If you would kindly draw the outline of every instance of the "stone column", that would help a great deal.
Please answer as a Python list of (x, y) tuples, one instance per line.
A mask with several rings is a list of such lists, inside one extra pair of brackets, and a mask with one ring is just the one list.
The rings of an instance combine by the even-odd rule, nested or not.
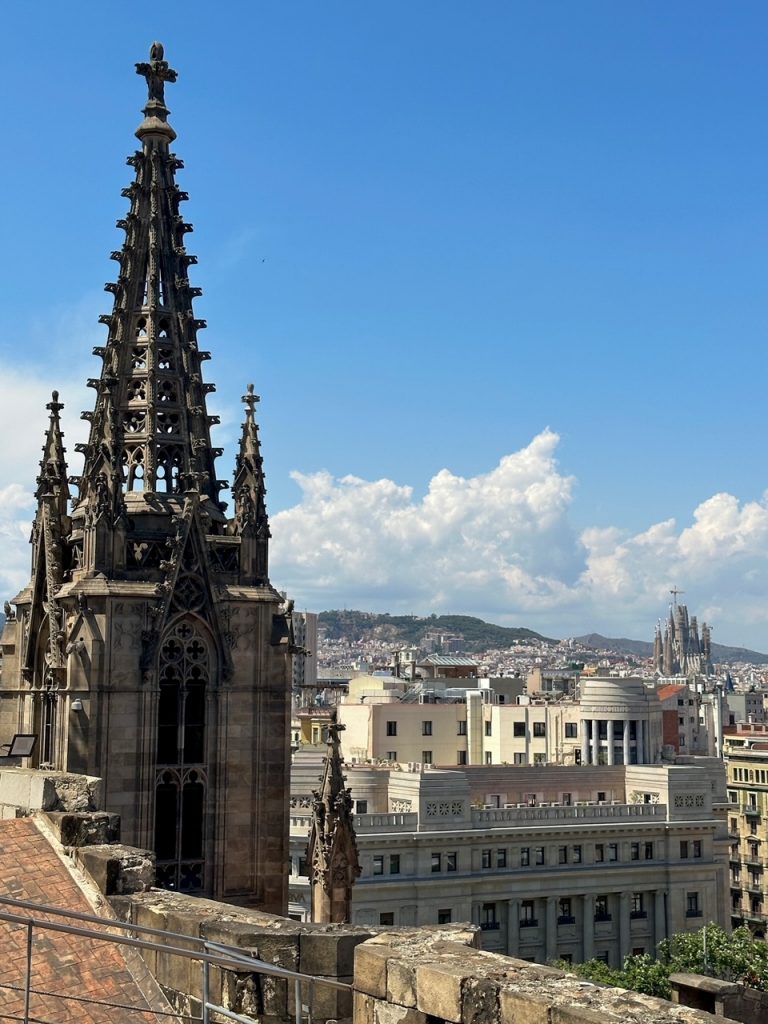
[(654, 939), (656, 947), (666, 936), (667, 927), (665, 909), (665, 902), (666, 890), (656, 890), (655, 894), (654, 915)]
[(638, 756), (638, 763), (646, 763), (648, 759), (647, 742), (647, 720), (641, 718), (638, 722), (638, 743), (639, 747)]
[(589, 763), (589, 736), (588, 725), (589, 723), (587, 719), (580, 719), (581, 737), (581, 763), (585, 765)]
[(546, 959), (551, 960), (555, 959), (557, 955), (557, 898), (553, 896), (548, 896), (546, 903), (546, 926), (545, 939)]
[(624, 891), (619, 894), (619, 967), (623, 964), (624, 958), (630, 953), (630, 921), (631, 895), (629, 891)]
[(607, 761), (608, 765), (614, 765), (614, 721), (611, 719), (607, 719)]
[(630, 721), (628, 718), (624, 720), (623, 741), (623, 756), (625, 765), (630, 763)]
[(599, 758), (599, 719), (592, 719), (592, 758), (590, 763), (594, 764), (598, 764)]
[(582, 901), (582, 912), (583, 916), (582, 929), (582, 960), (585, 961), (592, 959), (594, 955), (594, 908), (595, 900), (593, 895), (589, 894), (583, 896)]
[(518, 956), (519, 950), (519, 920), (520, 912), (518, 899), (509, 899), (507, 902), (507, 944), (506, 942), (507, 955), (512, 956)]

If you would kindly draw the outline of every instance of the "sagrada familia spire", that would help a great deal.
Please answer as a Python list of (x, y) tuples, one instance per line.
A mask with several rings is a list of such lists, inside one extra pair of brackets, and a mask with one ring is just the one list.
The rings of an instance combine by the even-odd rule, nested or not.
[[(710, 674), (714, 671), (711, 656), (711, 628), (703, 622), (700, 635), (696, 616), (689, 617), (687, 606), (677, 604), (675, 600), (670, 606), (668, 618), (663, 631), (661, 623), (657, 623), (655, 632), (653, 661), (655, 671), (664, 676)], [(675, 595), (680, 592), (675, 590), (671, 593)]]
[[(215, 386), (204, 381), (202, 367), (210, 354), (198, 347), (198, 333), (207, 325), (193, 312), (193, 300), (202, 293), (187, 276), (197, 259), (184, 246), (191, 227), (179, 211), (187, 196), (174, 179), (182, 164), (170, 148), (177, 135), (169, 123), (164, 88), (178, 77), (155, 42), (148, 61), (135, 66), (149, 88), (143, 119), (136, 132), (142, 147), (127, 160), (135, 176), (123, 193), (130, 208), (117, 225), (126, 233), (122, 248), (112, 253), (118, 278), (104, 287), (114, 296), (112, 311), (100, 318), (107, 329), (106, 343), (93, 351), (101, 360), (101, 374), (87, 383), (97, 392), (87, 442), (76, 447), (84, 455), (82, 475), (68, 479), (59, 415), (62, 405), (54, 390), (36, 494), (31, 581), (15, 599), (2, 637), (4, 665), (0, 695), (0, 731), (37, 733), (38, 764), (102, 777), (107, 808), (121, 814), (123, 842), (156, 850), (159, 885), (284, 911), (286, 904), (291, 629), (290, 612), (268, 580), (269, 528), (253, 386), (245, 394), (246, 413), (233, 481), (234, 514), (228, 518), (215, 463), (222, 450), (212, 445), (210, 431), (219, 418), (208, 414), (206, 401)], [(77, 490), (70, 511), (70, 484)]]

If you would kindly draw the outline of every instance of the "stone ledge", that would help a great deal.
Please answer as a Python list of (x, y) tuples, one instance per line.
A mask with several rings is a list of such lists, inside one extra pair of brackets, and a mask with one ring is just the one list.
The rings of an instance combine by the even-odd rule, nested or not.
[(80, 847), (90, 845), (114, 844), (119, 842), (120, 834), (120, 815), (103, 812), (87, 812), (47, 811), (46, 816), (59, 843), (64, 847)]
[(81, 846), (76, 848), (75, 860), (88, 874), (100, 892), (107, 896), (122, 895), (144, 892), (150, 889), (155, 876), (155, 858), (152, 852), (112, 843), (103, 845)]

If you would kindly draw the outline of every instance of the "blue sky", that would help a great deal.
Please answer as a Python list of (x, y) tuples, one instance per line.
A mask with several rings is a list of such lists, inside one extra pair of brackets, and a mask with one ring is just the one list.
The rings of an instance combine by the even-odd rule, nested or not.
[[(716, 639), (768, 648), (765, 370), (768, 76), (764, 56), (768, 11), (763, 4), (569, 2), (389, 3), (132, 4), (8, 5), (2, 105), (6, 158), (0, 165), (5, 243), (1, 248), (0, 369), (29, 406), (29, 431), (42, 429), (35, 388), (60, 384), (75, 438), (82, 380), (98, 370), (89, 350), (104, 335), (95, 318), (110, 305), (100, 286), (114, 275), (107, 253), (122, 242), (113, 222), (121, 215), (144, 86), (132, 71), (154, 37), (162, 40), (180, 82), (168, 89), (193, 235), (211, 363), (228, 475), (240, 395), (251, 378), (258, 389), (275, 545), (275, 580), (312, 608), (341, 604), (394, 610), (475, 612), (559, 635), (590, 629), (648, 635), (673, 583), (685, 589), (691, 610), (712, 615)], [(30, 473), (11, 459), (4, 478), (28, 490)], [(443, 469), (468, 486), (435, 487)], [(525, 516), (505, 521), (505, 508), (524, 508)], [(493, 470), (516, 456), (511, 476)], [(734, 503), (706, 504), (724, 492)]]

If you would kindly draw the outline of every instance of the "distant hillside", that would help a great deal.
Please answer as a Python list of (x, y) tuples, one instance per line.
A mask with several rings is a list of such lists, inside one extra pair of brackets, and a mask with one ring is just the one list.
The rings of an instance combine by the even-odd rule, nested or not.
[[(642, 658), (650, 658), (653, 653), (653, 643), (644, 641), (634, 640), (626, 638), (608, 638), (596, 633), (591, 633), (586, 635), (573, 638), (579, 643), (597, 650), (605, 650), (620, 654)], [(712, 658), (715, 663), (723, 663), (744, 662), (756, 664), (768, 664), (768, 655), (743, 648), (723, 645), (712, 643)]]
[(431, 632), (450, 633), (459, 633), (463, 636), (465, 649), (470, 652), (479, 652), (486, 649), (510, 647), (522, 640), (538, 640), (550, 643), (557, 642), (528, 629), (520, 627), (504, 627), (488, 623), (478, 618), (461, 615), (447, 615), (423, 617), (379, 614), (348, 610), (331, 610), (319, 612), (319, 622), (329, 639), (343, 639), (354, 642), (363, 639), (373, 639), (397, 645), (418, 645), (426, 634)]

